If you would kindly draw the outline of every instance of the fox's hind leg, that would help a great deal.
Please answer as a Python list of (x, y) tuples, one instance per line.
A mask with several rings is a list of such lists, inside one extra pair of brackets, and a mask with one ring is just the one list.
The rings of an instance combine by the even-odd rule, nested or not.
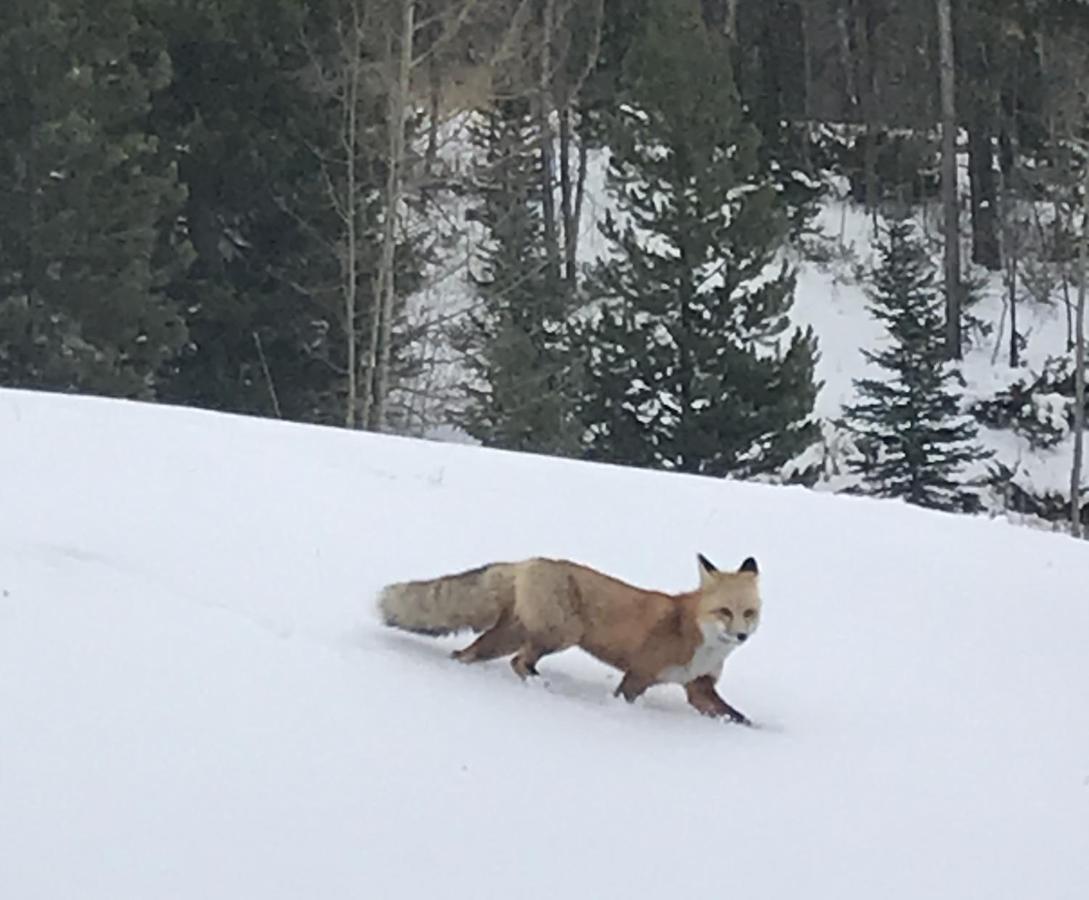
[(530, 642), (524, 642), (518, 652), (511, 660), (511, 665), (516, 674), (523, 680), (530, 676), (535, 676), (539, 675), (536, 664), (542, 656), (546, 655), (545, 652)]
[(491, 660), (514, 653), (522, 644), (524, 640), (523, 630), (508, 611), (504, 610), (494, 625), (483, 633), (470, 645), (451, 654), (453, 658), (464, 663)]
[(539, 675), (536, 665), (539, 660), (545, 656), (566, 649), (570, 645), (563, 644), (556, 646), (543, 646), (531, 640), (527, 640), (522, 643), (518, 653), (511, 659), (511, 665), (513, 669), (520, 678), (525, 679), (530, 676), (535, 676)]
[(627, 702), (632, 703), (640, 696), (654, 683), (654, 679), (643, 676), (631, 671), (627, 671), (615, 691), (613, 696), (623, 696)]

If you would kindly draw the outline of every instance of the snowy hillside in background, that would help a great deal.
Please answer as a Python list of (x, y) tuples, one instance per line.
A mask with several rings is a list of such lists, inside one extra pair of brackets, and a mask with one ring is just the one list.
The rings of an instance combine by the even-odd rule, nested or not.
[[(845, 471), (844, 458), (851, 448), (850, 436), (835, 425), (845, 405), (855, 400), (854, 379), (880, 377), (882, 372), (867, 364), (860, 350), (874, 348), (883, 338), (882, 329), (867, 309), (868, 298), (857, 272), (875, 262), (873, 221), (863, 208), (847, 200), (847, 185), (835, 182), (814, 223), (833, 259), (819, 264), (792, 248), (783, 256), (799, 273), (792, 321), (800, 327), (812, 326), (818, 337), (820, 353), (816, 374), (823, 383), (814, 409), (824, 438), (797, 461), (797, 466), (821, 465), (817, 490), (838, 491), (859, 481)], [(1018, 379), (1039, 373), (1050, 357), (1067, 355), (1065, 310), (1062, 305), (1044, 306), (1021, 298), (1018, 310), (1018, 329), (1027, 341), (1020, 370), (1007, 367), (1008, 316), (1001, 274), (989, 274), (980, 304), (971, 311), (994, 329), (968, 349), (960, 371), (965, 378), (964, 403), (989, 398)], [(429, 216), (419, 227), (442, 232), (449, 245), (434, 266), (426, 288), (410, 300), (415, 322), (444, 322), (479, 303), (467, 273), (476, 270), (482, 234), (480, 227), (467, 220), (468, 200), (455, 195), (444, 214)], [(980, 443), (994, 455), (965, 473), (968, 478), (987, 478), (992, 466), (1005, 465), (1016, 485), (1034, 494), (1052, 492), (1065, 495), (1069, 490), (1073, 443), (1071, 435), (1052, 449), (1042, 450), (1010, 431), (981, 428)], [(437, 330), (432, 330), (420, 350), (430, 364), (410, 397), (420, 434), (446, 441), (475, 443), (450, 424), (449, 412), (459, 404), (458, 388), (468, 377)], [(620, 221), (626, 219), (606, 191), (608, 150), (590, 152), (579, 248), (580, 262), (588, 267), (611, 252), (598, 227), (609, 211)], [(468, 175), (474, 158), (465, 118), (448, 124), (441, 155), (452, 174)], [(934, 236), (940, 228), (936, 207), (921, 207), (914, 217), (923, 233)], [(961, 159), (962, 201), (968, 202), (967, 157)], [(1004, 511), (1004, 499), (997, 495), (984, 498), (990, 512)], [(967, 243), (962, 255), (969, 256)]]
[[(94, 399), (0, 391), (0, 896), (20, 900), (92, 900), (411, 897), (642, 898), (724, 896), (823, 900), (951, 898), (1082, 900), (1089, 885), (1089, 607), (1077, 586), (1089, 582), (1089, 544), (996, 522), (787, 488), (651, 473), (427, 442)], [(695, 584), (697, 550), (731, 567), (751, 553), (761, 562), (766, 609), (760, 633), (727, 663), (722, 693), (765, 727), (754, 731), (697, 717), (677, 688), (657, 687), (632, 707), (610, 696), (619, 676), (573, 650), (542, 662), (543, 683), (520, 684), (504, 661), (467, 668), (446, 658), (463, 641), (418, 639), (379, 627), (371, 604), (383, 583), (533, 554), (566, 555), (648, 586), (679, 590)]]
[[(793, 319), (800, 325), (812, 325), (819, 338), (821, 357), (817, 366), (817, 377), (825, 382), (817, 401), (815, 413), (822, 421), (826, 440), (831, 457), (818, 488), (838, 490), (854, 482), (841, 468), (844, 434), (831, 425), (845, 405), (856, 400), (853, 379), (882, 376), (880, 370), (867, 364), (859, 349), (875, 349), (884, 337), (880, 326), (867, 310), (868, 295), (851, 270), (853, 266), (871, 267), (876, 257), (872, 219), (855, 205), (837, 200), (823, 206), (816, 224), (850, 262), (822, 267), (793, 255), (800, 272)], [(1041, 372), (1050, 357), (1067, 356), (1065, 310), (1061, 304), (1047, 306), (1021, 298), (1017, 309), (1019, 334), (1026, 340), (1020, 369), (1008, 367), (1009, 315), (1001, 274), (988, 276), (981, 300), (970, 312), (993, 328), (988, 336), (975, 335), (959, 368), (965, 380), (964, 403), (990, 398), (1016, 381)], [(1032, 448), (1026, 439), (1010, 431), (980, 428), (980, 445), (993, 453), (993, 458), (965, 472), (970, 477), (985, 477), (990, 466), (1000, 463), (1012, 470), (1014, 483), (1034, 493), (1069, 493), (1073, 449), (1072, 434), (1051, 450)], [(933, 235), (940, 228), (932, 210), (919, 212), (914, 217), (920, 231)], [(1001, 509), (1001, 497), (990, 497), (989, 509)]]

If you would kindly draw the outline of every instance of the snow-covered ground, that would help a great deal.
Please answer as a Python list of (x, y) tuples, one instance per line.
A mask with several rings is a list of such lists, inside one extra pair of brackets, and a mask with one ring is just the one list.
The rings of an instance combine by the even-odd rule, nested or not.
[[(0, 897), (25, 900), (188, 898), (533, 897), (957, 898), (1081, 900), (1089, 890), (1089, 544), (1002, 523), (808, 491), (661, 474), (113, 401), (0, 391)], [(574, 650), (542, 661), (543, 682), (521, 685), (504, 661), (467, 668), (446, 658), (458, 640), (429, 641), (380, 628), (373, 614), (373, 595), (385, 582), (534, 554), (568, 555), (644, 585), (683, 590), (695, 582), (697, 550), (726, 567), (752, 553), (764, 569), (765, 616), (759, 634), (726, 664), (723, 695), (765, 727), (753, 730), (699, 718), (674, 687), (657, 687), (632, 707), (610, 696), (618, 676)]]

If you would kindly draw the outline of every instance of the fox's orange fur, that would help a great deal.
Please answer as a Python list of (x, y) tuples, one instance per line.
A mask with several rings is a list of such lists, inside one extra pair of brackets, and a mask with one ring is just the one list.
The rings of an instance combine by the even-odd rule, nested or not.
[(721, 572), (700, 555), (700, 586), (694, 591), (674, 595), (639, 588), (585, 566), (564, 560), (536, 558), (514, 563), (496, 563), (453, 575), (386, 586), (379, 596), (379, 606), (385, 624), (435, 636), (468, 628), (481, 634), (473, 643), (453, 655), (465, 663), (511, 655), (512, 668), (521, 678), (536, 674), (536, 663), (544, 656), (576, 645), (625, 674), (616, 692), (631, 703), (654, 683), (676, 683), (684, 686), (690, 703), (702, 713), (747, 722), (744, 716), (722, 699), (714, 689), (726, 657), (757, 629), (760, 613), (757, 563), (749, 557), (736, 572)]

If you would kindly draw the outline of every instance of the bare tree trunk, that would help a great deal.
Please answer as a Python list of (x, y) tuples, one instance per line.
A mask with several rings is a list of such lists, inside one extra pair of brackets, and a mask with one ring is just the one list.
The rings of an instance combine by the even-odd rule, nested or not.
[(376, 393), (376, 382), (379, 358), (381, 323), (381, 299), (383, 292), (381, 272), (378, 277), (373, 280), (371, 312), (369, 324), (369, 343), (364, 374), (364, 383), (362, 393), (362, 412), (359, 425), (364, 428), (372, 428)]
[(804, 92), (803, 105), (804, 126), (802, 132), (804, 162), (808, 173), (813, 174), (813, 167), (810, 137), (810, 127), (814, 118), (813, 99), (814, 90), (813, 75), (813, 53), (812, 44), (813, 24), (812, 6), (810, 0), (797, 0), (798, 11), (800, 16), (803, 57), (803, 88)]
[(1084, 207), (1080, 259), (1080, 278), (1075, 317), (1075, 385), (1074, 444), (1071, 480), (1070, 513), (1072, 535), (1081, 537), (1081, 479), (1083, 462), (1085, 418), (1085, 352), (1084, 319), (1087, 285), (1089, 277), (1089, 166), (1085, 176), (1083, 202)]
[(559, 280), (560, 260), (558, 233), (554, 193), (555, 154), (551, 118), (552, 104), (550, 98), (553, 62), (552, 58), (553, 30), (555, 14), (555, 0), (545, 0), (542, 16), (542, 43), (541, 47), (537, 110), (542, 164), (542, 201), (546, 249), (548, 264), (548, 278), (554, 284)]
[(275, 386), (261, 340), (258, 332), (255, 329), (252, 334), (266, 384), (269, 394), (274, 413), (277, 418), (282, 418), (282, 414)]
[(951, 0), (936, 0), (940, 51), (940, 78), (942, 109), (942, 182), (944, 233), (944, 265), (946, 308), (946, 354), (949, 359), (960, 359), (962, 355), (959, 225), (957, 193), (955, 79)]
[[(999, 232), (1006, 224), (999, 222), (1000, 210), (994, 166), (996, 133), (1007, 128), (1009, 123), (999, 123), (1002, 106), (999, 85), (1003, 79), (998, 70), (997, 45), (992, 40), (984, 11), (970, 3), (962, 5), (965, 11), (954, 36), (957, 58), (964, 81), (961, 96), (961, 113), (965, 121), (967, 136), (972, 261), (996, 273), (1003, 268)], [(1001, 174), (1009, 175), (1004, 168)]]
[(588, 166), (588, 148), (585, 139), (579, 141), (578, 156), (578, 168), (576, 188), (574, 218), (575, 230), (577, 234), (581, 226), (581, 218), (585, 195), (585, 188)]
[(345, 427), (352, 429), (356, 427), (359, 398), (359, 367), (357, 357), (358, 270), (357, 199), (358, 113), (361, 67), (362, 63), (361, 30), (357, 6), (352, 4), (352, 32), (347, 48), (350, 54), (348, 65), (347, 110), (343, 121), (347, 185), (343, 214), (346, 227), (346, 244), (343, 271), (345, 329), (347, 349), (347, 394), (345, 412)]
[[(863, 144), (863, 179), (865, 208), (871, 213), (875, 233), (878, 225), (879, 188), (877, 168), (878, 155), (879, 117), (878, 78), (877, 60), (874, 51), (874, 36), (868, 0), (851, 0), (850, 14), (855, 46), (853, 54), (848, 58), (847, 63), (854, 66), (853, 87), (857, 91), (856, 100), (864, 127)], [(840, 40), (846, 40), (849, 53), (850, 34), (845, 31)], [(843, 29), (847, 28), (846, 10), (843, 21)]]
[(724, 29), (727, 37), (732, 41), (736, 43), (738, 36), (737, 13), (739, 0), (726, 0), (726, 18), (724, 24)]
[[(581, 64), (581, 71), (573, 79), (567, 66), (559, 72), (562, 103), (560, 111), (560, 157), (561, 213), (564, 231), (564, 277), (570, 289), (575, 289), (577, 282), (577, 262), (588, 155), (585, 139), (578, 132), (578, 96), (586, 78), (594, 68), (599, 58), (605, 12), (603, 0), (597, 0), (593, 39), (586, 58)], [(572, 145), (577, 143), (577, 170), (572, 181)], [(569, 11), (578, 0), (570, 0)]]
[(1065, 262), (1061, 265), (1062, 277), (1062, 286), (1065, 312), (1066, 332), (1066, 348), (1068, 352), (1073, 351), (1075, 346), (1074, 337), (1074, 308), (1075, 304), (1071, 302), (1070, 287), (1069, 269)]
[(379, 276), (382, 288), (380, 300), (380, 329), (378, 366), (375, 381), (375, 394), (372, 420), (370, 424), (373, 430), (384, 431), (387, 425), (387, 404), (390, 387), (390, 372), (392, 356), (392, 324), (396, 292), (395, 259), (399, 213), (403, 191), (403, 172), (405, 160), (405, 116), (409, 94), (415, 27), (415, 0), (401, 0), (401, 16), (397, 77), (390, 86), (387, 119), (388, 141), (388, 168), (383, 238)]
[(441, 79), (436, 55), (433, 51), (429, 56), (428, 62), (429, 90), (429, 111), (427, 141), (424, 166), (425, 173), (429, 178), (433, 176), (437, 159), (438, 145), (438, 132), (440, 112)]
[(1016, 245), (1011, 242), (1006, 249), (1007, 261), (1006, 265), (1009, 296), (1010, 320), (1009, 355), (1009, 368), (1017, 368), (1020, 362), (1019, 357), (1017, 322), (1017, 277), (1019, 261)]
[(968, 132), (969, 166), (972, 227), (972, 260), (991, 271), (998, 271), (1002, 265), (997, 223), (997, 195), (993, 165), (993, 134), (985, 111), (976, 110)]
[[(1009, 288), (1010, 318), (1010, 329), (1009, 362), (1011, 368), (1015, 368), (1020, 364), (1019, 337), (1017, 327), (1017, 279), (1024, 240), (1020, 225), (1015, 219), (1016, 199), (1014, 188), (1018, 183), (1018, 153), (1012, 152), (1010, 165), (1000, 173), (1002, 199), (999, 211), (1003, 241), (1002, 254), (1006, 259), (1005, 263)], [(1006, 134), (1012, 134), (1012, 129), (1006, 128)]]
[[(368, 333), (368, 349), (364, 371), (364, 382), (362, 394), (362, 411), (360, 424), (363, 429), (374, 429), (374, 423), (377, 392), (376, 387), (381, 347), (382, 299), (384, 295), (386, 232), (386, 226), (392, 227), (393, 209), (387, 204), (385, 214), (381, 261), (376, 275), (372, 278), (371, 305)], [(387, 28), (385, 44), (385, 57), (388, 65), (392, 59), (392, 41)]]
[(839, 40), (839, 49), (840, 63), (843, 73), (845, 90), (849, 107), (848, 114), (857, 112), (860, 103), (852, 51), (850, 44), (850, 30), (848, 20), (848, 0), (840, 0), (836, 9), (836, 23)]
[(571, 124), (571, 113), (570, 108), (566, 103), (560, 111), (560, 165), (561, 209), (564, 231), (564, 278), (571, 288), (575, 287), (576, 273), (576, 258), (578, 231), (578, 226), (575, 220), (575, 207), (571, 174), (571, 143), (573, 138)]
[(859, 92), (859, 100), (864, 128), (863, 160), (866, 210), (874, 212), (876, 222), (877, 190), (876, 159), (877, 154), (875, 121), (876, 115), (875, 90), (875, 68), (870, 39), (869, 22), (861, 0), (855, 0), (852, 4), (852, 21), (855, 43), (854, 63), (856, 70), (856, 88)]

